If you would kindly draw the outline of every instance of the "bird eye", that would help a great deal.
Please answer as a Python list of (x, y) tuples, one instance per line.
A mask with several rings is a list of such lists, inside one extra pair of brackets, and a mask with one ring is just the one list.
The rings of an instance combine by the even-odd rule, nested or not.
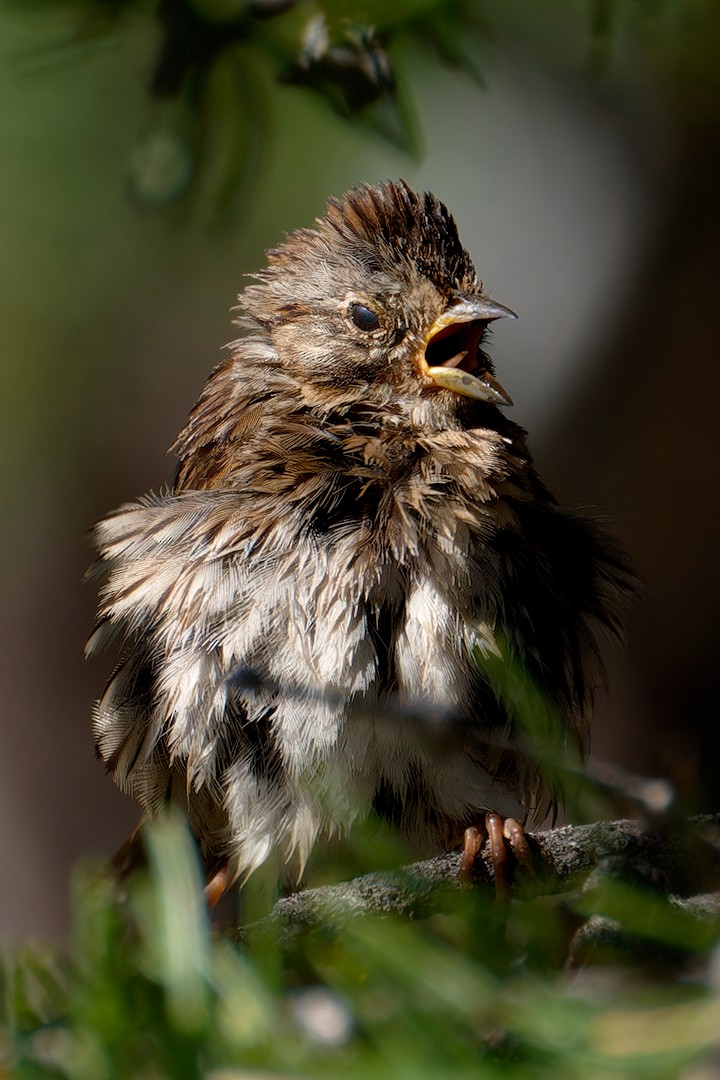
[(353, 303), (349, 305), (348, 312), (350, 319), (357, 328), (365, 332), (370, 332), (380, 328), (380, 320), (377, 314), (369, 308), (359, 303)]

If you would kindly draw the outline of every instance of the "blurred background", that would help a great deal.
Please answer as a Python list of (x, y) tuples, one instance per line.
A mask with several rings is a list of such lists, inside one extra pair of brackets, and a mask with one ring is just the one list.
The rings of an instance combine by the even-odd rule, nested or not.
[(442, 63), (430, 47), (440, 3), (403, 3), (402, 10), (428, 9), (424, 29), (396, 33), (390, 52), (399, 83), (406, 134), (393, 142), (338, 114), (307, 87), (282, 83), (261, 49), (241, 57), (242, 79), (225, 60), (213, 66), (200, 119), (147, 89), (163, 42), (152, 7), (80, 1), (0, 5), (0, 311), (2, 551), (2, 712), (0, 722), (0, 849), (6, 885), (0, 892), (0, 939), (65, 932), (70, 869), (83, 855), (112, 853), (138, 818), (93, 758), (89, 710), (108, 673), (108, 662), (83, 662), (82, 649), (95, 612), (93, 589), (83, 585), (91, 523), (122, 502), (170, 480), (174, 465), (167, 449), (233, 332), (230, 310), (266, 248), (323, 211), (324, 198), (359, 182), (402, 176), (414, 187), (431, 189), (448, 204), (490, 294), (519, 313), (519, 322), (498, 326), (492, 348), (499, 376), (516, 401), (514, 417), (528, 428), (540, 473), (562, 502), (599, 510), (627, 546), (645, 582), (629, 620), (627, 646), (608, 651), (609, 688), (598, 703), (593, 749), (599, 757), (672, 780), (692, 808), (718, 808), (719, 723), (716, 701), (720, 542), (715, 445), (720, 378), (717, 305), (720, 222), (718, 11), (695, 1), (622, 4), (501, 2), (443, 5), (483, 81)]

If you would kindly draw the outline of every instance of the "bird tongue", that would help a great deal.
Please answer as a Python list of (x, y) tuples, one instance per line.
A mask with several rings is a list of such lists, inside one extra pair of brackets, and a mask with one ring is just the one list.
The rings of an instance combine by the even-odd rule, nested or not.
[[(442, 366), (446, 368), (453, 368), (461, 366), (468, 357), (469, 355), (467, 350), (463, 350), (453, 357), (448, 360), (443, 362)], [(466, 365), (465, 370), (469, 370)]]

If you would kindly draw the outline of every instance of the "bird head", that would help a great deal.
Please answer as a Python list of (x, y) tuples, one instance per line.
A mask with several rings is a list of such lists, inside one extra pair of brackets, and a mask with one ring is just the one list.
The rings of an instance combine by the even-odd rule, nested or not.
[(495, 405), (512, 405), (512, 400), (494, 376), (492, 365), (482, 347), (491, 321), (516, 315), (484, 294), (471, 261), (459, 239), (456, 224), (445, 206), (432, 193), (415, 194), (404, 182), (391, 182), (354, 188), (339, 199), (329, 199), (325, 216), (317, 220), (317, 228), (297, 230), (268, 255), (268, 266), (240, 298), (246, 325), (259, 324), (270, 338), (284, 369), (304, 384), (330, 396), (352, 387), (412, 401), (422, 398), (442, 398), (445, 403), (468, 398)]

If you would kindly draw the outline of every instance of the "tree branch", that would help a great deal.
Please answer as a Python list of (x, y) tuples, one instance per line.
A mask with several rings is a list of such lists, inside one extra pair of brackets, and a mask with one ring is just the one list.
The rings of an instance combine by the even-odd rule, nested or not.
[[(645, 821), (623, 820), (565, 827), (527, 834), (533, 857), (533, 871), (517, 873), (513, 893), (520, 900), (583, 889), (597, 870), (644, 883), (669, 895), (673, 903), (695, 918), (718, 918), (720, 909), (720, 843), (720, 814), (687, 820), (665, 821), (654, 827)], [(494, 876), (486, 844), (469, 882), (459, 876), (460, 853), (451, 852), (392, 871), (371, 873), (340, 884), (300, 891), (278, 901), (269, 916), (238, 932), (240, 937), (268, 933), (287, 940), (301, 930), (316, 927), (339, 927), (358, 914), (391, 914), (419, 919), (450, 908), (459, 889), (494, 890)]]

